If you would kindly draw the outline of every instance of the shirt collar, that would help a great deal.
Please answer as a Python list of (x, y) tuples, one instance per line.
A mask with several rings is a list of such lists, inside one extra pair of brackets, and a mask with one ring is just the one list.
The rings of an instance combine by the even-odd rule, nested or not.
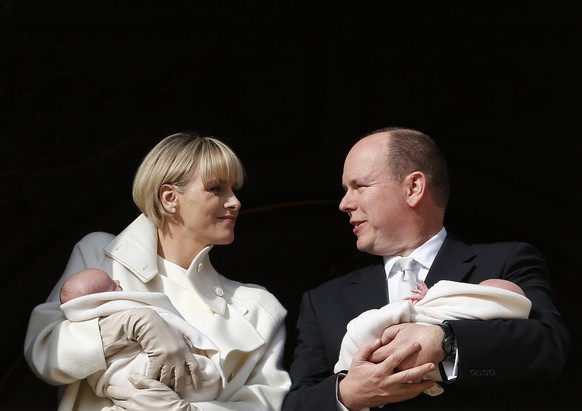
[[(429, 269), (434, 261), (439, 250), (444, 242), (447, 234), (446, 230), (443, 226), (440, 231), (413, 251), (409, 256), (413, 258), (421, 267), (427, 270)], [(402, 256), (393, 255), (384, 257), (384, 264), (386, 273), (391, 273), (392, 268), (397, 259)]]

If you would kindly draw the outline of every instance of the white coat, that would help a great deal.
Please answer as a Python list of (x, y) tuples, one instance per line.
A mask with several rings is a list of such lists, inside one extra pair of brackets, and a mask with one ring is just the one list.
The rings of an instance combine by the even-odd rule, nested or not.
[(64, 273), (44, 304), (35, 307), (31, 315), (25, 340), (25, 357), (32, 370), (47, 383), (62, 386), (59, 411), (106, 410), (113, 405), (110, 399), (97, 397), (85, 380), (87, 376), (106, 368), (98, 323), (98, 319), (76, 322), (67, 321), (60, 309), (59, 292), (63, 281), (74, 273), (86, 268), (97, 267), (109, 273), (113, 279), (119, 280), (125, 291), (147, 291), (164, 292), (184, 318), (210, 338), (219, 349), (222, 369), (227, 381), (216, 400), (195, 403), (200, 410), (208, 411), (243, 410), (247, 411), (279, 410), (292, 382), (282, 364), (285, 340), (285, 309), (275, 297), (263, 287), (229, 280), (214, 270), (209, 258), (210, 246), (201, 251), (195, 258), (184, 277), (175, 282), (161, 274), (158, 269), (157, 234), (155, 226), (143, 213), (118, 236), (100, 232), (90, 233), (76, 244)]

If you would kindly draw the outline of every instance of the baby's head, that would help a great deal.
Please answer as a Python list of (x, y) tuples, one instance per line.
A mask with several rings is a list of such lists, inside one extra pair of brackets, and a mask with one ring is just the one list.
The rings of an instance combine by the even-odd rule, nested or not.
[(114, 280), (105, 272), (97, 268), (89, 268), (76, 273), (69, 277), (64, 283), (61, 289), (60, 296), (61, 303), (67, 302), (75, 298), (86, 295), (100, 292), (115, 291), (122, 291), (122, 287), (120, 285), (118, 280)]
[(500, 279), (488, 279), (479, 283), (482, 285), (490, 286), (504, 289), (515, 292), (525, 297), (525, 295), (522, 289), (515, 283), (508, 280)]

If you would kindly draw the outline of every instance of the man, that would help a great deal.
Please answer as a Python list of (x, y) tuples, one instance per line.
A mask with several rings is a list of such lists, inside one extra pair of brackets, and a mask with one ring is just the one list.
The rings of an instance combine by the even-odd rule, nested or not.
[[(284, 411), (362, 410), (386, 405), (383, 409), (477, 410), (536, 409), (545, 398), (552, 399), (543, 387), (559, 375), (568, 357), (571, 341), (560, 314), (553, 303), (546, 265), (538, 250), (528, 244), (515, 242), (468, 245), (453, 237), (444, 227), (444, 218), (449, 195), (448, 171), (445, 160), (432, 139), (418, 131), (399, 128), (385, 128), (366, 135), (353, 146), (345, 159), (342, 182), (346, 192), (338, 207), (349, 215), (358, 250), (382, 257), (379, 262), (327, 282), (303, 295), (297, 324), (298, 340), (290, 370), (293, 384), (283, 406)], [(365, 311), (382, 306), (398, 298), (399, 273), (393, 273), (400, 257), (412, 257), (414, 276), (431, 286), (442, 279), (476, 284), (488, 278), (502, 278), (515, 282), (532, 302), (530, 319), (512, 320), (448, 320), (446, 325), (396, 324), (386, 329), (381, 339), (361, 346), (354, 357), (348, 370), (333, 373), (348, 321)], [(432, 397), (422, 393), (436, 383), (422, 378), (435, 369), (439, 369), (446, 388), (442, 395)]]

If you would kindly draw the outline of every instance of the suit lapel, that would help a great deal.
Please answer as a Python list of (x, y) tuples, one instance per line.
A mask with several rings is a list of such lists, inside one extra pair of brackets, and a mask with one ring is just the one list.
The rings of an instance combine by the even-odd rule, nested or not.
[[(354, 317), (367, 310), (380, 307), (388, 303), (386, 275), (383, 263), (379, 262), (362, 269), (347, 283), (343, 291), (344, 297), (354, 313)], [(469, 246), (451, 237), (447, 236), (432, 265), (425, 281), (429, 287), (440, 280), (463, 281), (473, 272), (475, 254)]]
[(387, 303), (387, 291), (386, 276), (383, 264), (375, 264), (362, 269), (346, 286), (343, 291), (346, 300), (356, 316), (365, 311), (374, 308), (379, 308)]
[(426, 282), (429, 287), (433, 285), (440, 280), (463, 281), (470, 275), (474, 268), (473, 262), (475, 255), (473, 251), (465, 244), (448, 236), (439, 251), (427, 275)]

